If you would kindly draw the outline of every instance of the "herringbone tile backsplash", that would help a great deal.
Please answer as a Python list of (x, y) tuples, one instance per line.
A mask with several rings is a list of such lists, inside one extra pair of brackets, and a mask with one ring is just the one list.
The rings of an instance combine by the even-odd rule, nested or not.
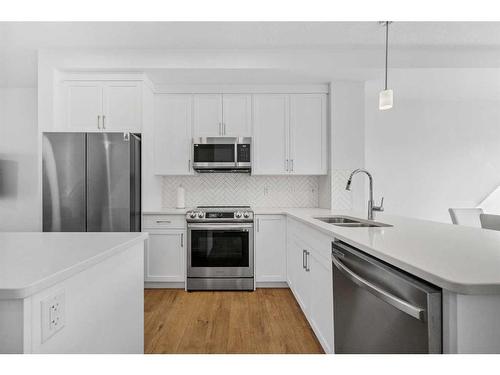
[(198, 205), (217, 204), (248, 204), (254, 207), (318, 207), (318, 191), (319, 179), (315, 176), (251, 176), (243, 174), (202, 174), (193, 176), (175, 176), (163, 177), (162, 202), (164, 208), (175, 207), (177, 190), (178, 186), (183, 186), (186, 192), (186, 206), (190, 207)]

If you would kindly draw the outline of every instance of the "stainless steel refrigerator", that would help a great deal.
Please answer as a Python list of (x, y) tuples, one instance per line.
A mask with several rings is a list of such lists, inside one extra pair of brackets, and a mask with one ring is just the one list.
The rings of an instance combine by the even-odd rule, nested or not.
[(141, 142), (140, 135), (129, 133), (44, 133), (42, 142), (43, 168), (43, 232), (137, 232), (141, 230)]

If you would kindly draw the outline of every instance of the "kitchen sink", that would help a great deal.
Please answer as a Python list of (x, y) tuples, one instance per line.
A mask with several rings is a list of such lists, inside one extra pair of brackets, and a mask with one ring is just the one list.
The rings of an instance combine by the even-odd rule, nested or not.
[(324, 222), (330, 224), (343, 227), (391, 227), (392, 225), (387, 224), (383, 223), (365, 220), (344, 216), (330, 216), (326, 217), (315, 217), (313, 218)]

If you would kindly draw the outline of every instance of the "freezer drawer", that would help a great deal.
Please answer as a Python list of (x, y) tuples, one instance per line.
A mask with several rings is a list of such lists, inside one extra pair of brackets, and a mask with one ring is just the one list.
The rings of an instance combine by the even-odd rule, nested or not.
[(441, 291), (440, 289), (414, 277), (366, 254), (341, 241), (334, 241), (332, 245), (335, 353), (442, 353)]

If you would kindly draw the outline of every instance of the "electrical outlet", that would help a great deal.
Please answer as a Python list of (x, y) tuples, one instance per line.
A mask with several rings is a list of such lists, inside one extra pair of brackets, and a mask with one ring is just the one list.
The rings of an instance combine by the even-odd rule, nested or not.
[(42, 342), (44, 342), (54, 335), (57, 332), (63, 328), (65, 324), (65, 295), (64, 291), (45, 299), (41, 302), (42, 324)]

